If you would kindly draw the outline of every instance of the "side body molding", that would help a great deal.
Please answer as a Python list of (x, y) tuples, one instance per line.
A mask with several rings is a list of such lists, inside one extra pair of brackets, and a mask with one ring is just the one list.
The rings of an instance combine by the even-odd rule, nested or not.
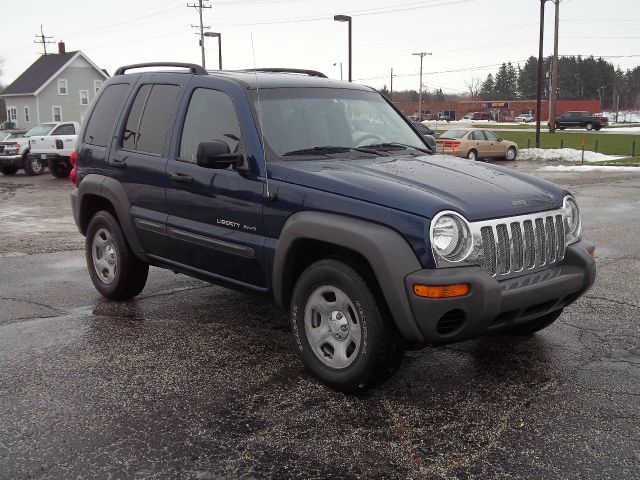
[(141, 259), (145, 260), (144, 251), (137, 238), (130, 214), (130, 203), (124, 187), (117, 181), (107, 176), (95, 174), (90, 174), (83, 178), (78, 188), (77, 213), (77, 224), (82, 234), (85, 235), (88, 222), (84, 222), (85, 217), (84, 210), (90, 207), (84, 199), (84, 195), (94, 195), (106, 199), (113, 205), (116, 215), (127, 241), (136, 255)]
[(424, 342), (423, 337), (413, 319), (412, 311), (405, 292), (404, 278), (409, 274), (422, 268), (415, 254), (405, 239), (392, 229), (373, 223), (341, 215), (311, 211), (295, 213), (288, 219), (283, 228), (276, 249), (273, 267), (273, 292), (276, 302), (282, 306), (286, 306), (287, 291), (292, 288), (291, 281), (287, 276), (291, 270), (289, 262), (293, 261), (288, 254), (296, 241), (303, 239), (317, 240), (353, 250), (362, 255), (369, 263), (376, 277), (396, 325), (406, 339), (416, 342)]

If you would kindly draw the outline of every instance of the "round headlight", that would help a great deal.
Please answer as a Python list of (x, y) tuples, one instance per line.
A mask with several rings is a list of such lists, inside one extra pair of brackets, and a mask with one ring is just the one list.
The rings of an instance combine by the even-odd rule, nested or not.
[(471, 235), (467, 224), (462, 218), (457, 215), (451, 214), (444, 214), (438, 218), (433, 224), (431, 234), (431, 240), (434, 251), (440, 256), (449, 261), (457, 261), (461, 260), (469, 253), (471, 245)]
[(566, 234), (570, 237), (571, 240), (575, 240), (579, 238), (581, 231), (581, 222), (579, 210), (576, 202), (573, 198), (568, 196), (564, 199), (565, 221)]

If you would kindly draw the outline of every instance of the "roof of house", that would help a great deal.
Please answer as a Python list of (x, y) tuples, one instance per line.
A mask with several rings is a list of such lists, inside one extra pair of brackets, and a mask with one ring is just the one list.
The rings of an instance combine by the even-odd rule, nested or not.
[(34, 94), (46, 84), (47, 84), (56, 73), (78, 55), (82, 56), (94, 66), (99, 72), (107, 77), (107, 74), (96, 66), (80, 51), (72, 51), (71, 52), (43, 55), (41, 56), (17, 78), (0, 93), (0, 95), (7, 95)]

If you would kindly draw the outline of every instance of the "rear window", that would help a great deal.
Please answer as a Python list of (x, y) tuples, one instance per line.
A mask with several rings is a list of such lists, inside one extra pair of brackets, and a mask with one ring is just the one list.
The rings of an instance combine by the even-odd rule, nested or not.
[(129, 88), (129, 84), (116, 84), (107, 86), (99, 98), (88, 122), (84, 137), (84, 142), (92, 145), (105, 147), (109, 144), (117, 115), (120, 111)]
[(74, 125), (70, 124), (65, 124), (67, 125), (62, 125), (55, 129), (52, 133), (52, 135), (74, 135), (76, 134)]
[(456, 139), (462, 138), (468, 131), (466, 130), (449, 130), (441, 134), (439, 138)]

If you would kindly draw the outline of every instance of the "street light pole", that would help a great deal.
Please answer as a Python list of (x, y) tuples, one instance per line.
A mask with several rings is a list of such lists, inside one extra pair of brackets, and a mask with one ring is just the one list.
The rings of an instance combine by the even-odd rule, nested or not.
[(539, 45), (537, 90), (536, 107), (536, 148), (540, 148), (540, 127), (542, 103), (543, 75), (543, 49), (544, 27), (544, 9), (546, 0), (540, 0), (540, 22)]
[(551, 81), (550, 107), (549, 130), (550, 133), (555, 133), (555, 121), (557, 106), (557, 95), (558, 73), (558, 48), (559, 26), (559, 8), (560, 0), (552, 0), (555, 4), (555, 18), (554, 41), (554, 54), (552, 62)]
[(419, 52), (411, 54), (420, 57), (420, 74), (419, 97), (419, 119), (418, 121), (422, 122), (422, 94), (423, 84), (422, 80), (423, 70), (423, 60), (424, 56), (433, 54), (430, 52)]
[(335, 21), (344, 22), (348, 22), (348, 59), (349, 63), (348, 74), (348, 81), (352, 83), (352, 17), (345, 15), (335, 15), (334, 18)]
[(340, 71), (340, 77), (342, 82), (343, 80), (343, 63), (341, 62), (337, 62), (332, 64), (334, 65), (332, 66), (337, 66), (339, 63)]
[(222, 70), (222, 56), (221, 37), (221, 33), (215, 32), (207, 32), (203, 34), (205, 35), (203, 36), (210, 37), (217, 37), (218, 39), (218, 44), (219, 70)]

